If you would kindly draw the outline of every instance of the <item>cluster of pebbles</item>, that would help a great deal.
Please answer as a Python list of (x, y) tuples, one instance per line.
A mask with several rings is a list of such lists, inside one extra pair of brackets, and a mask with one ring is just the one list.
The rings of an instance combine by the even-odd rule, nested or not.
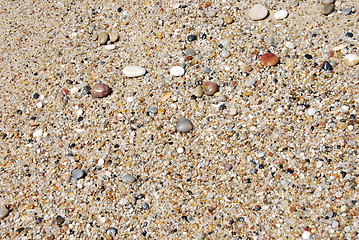
[(303, 239), (355, 239), (359, 238), (358, 143), (359, 82), (358, 1), (317, 1), (161, 1), (97, 1), (93, 3), (78, 1), (38, 2), (26, 0), (2, 3), (0, 23), (0, 45), (2, 55), (0, 117), (0, 183), (0, 239)]

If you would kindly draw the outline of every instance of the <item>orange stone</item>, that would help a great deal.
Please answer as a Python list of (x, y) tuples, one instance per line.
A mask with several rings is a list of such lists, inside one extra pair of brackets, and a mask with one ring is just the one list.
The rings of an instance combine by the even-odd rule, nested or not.
[(266, 66), (272, 66), (276, 65), (279, 61), (279, 59), (275, 54), (271, 53), (267, 53), (263, 54), (260, 58), (260, 61), (261, 65)]

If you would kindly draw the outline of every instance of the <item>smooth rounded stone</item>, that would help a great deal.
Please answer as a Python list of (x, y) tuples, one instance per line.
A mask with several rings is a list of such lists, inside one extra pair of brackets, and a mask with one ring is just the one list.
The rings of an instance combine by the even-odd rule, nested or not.
[(6, 217), (8, 215), (9, 211), (5, 205), (1, 204), (0, 207), (0, 219), (2, 219)]
[(203, 81), (202, 87), (205, 94), (209, 96), (213, 95), (217, 92), (219, 91), (219, 87), (217, 83), (213, 81), (205, 81), (204, 83)]
[(183, 133), (186, 133), (192, 130), (193, 129), (193, 125), (187, 118), (183, 117), (181, 117), (178, 121), (176, 125), (176, 131)]
[(113, 236), (117, 235), (118, 231), (116, 228), (112, 227), (111, 227), (107, 229), (106, 232), (107, 235)]
[(188, 36), (187, 35), (187, 40), (191, 42), (197, 40), (197, 36), (192, 34)]
[(348, 7), (343, 9), (342, 8), (341, 14), (344, 15), (349, 15), (352, 11), (352, 7)]
[(311, 233), (308, 231), (304, 231), (302, 235), (302, 238), (305, 239), (310, 239), (310, 237)]
[(261, 65), (266, 66), (272, 66), (276, 65), (279, 61), (279, 59), (275, 54), (271, 53), (267, 53), (263, 54), (260, 58), (260, 61)]
[(119, 35), (115, 32), (111, 32), (107, 35), (109, 35), (109, 39), (111, 42), (115, 42), (119, 39)]
[(332, 71), (333, 69), (332, 65), (327, 61), (324, 61), (324, 62), (321, 68), (322, 69), (326, 71)]
[(106, 45), (105, 44), (104, 49), (108, 50), (112, 50), (116, 49), (116, 45), (114, 44), (109, 44), (111, 45)]
[(288, 15), (288, 11), (286, 10), (280, 10), (276, 12), (273, 17), (276, 19), (280, 20), (285, 19)]
[(146, 72), (145, 68), (138, 66), (130, 65), (123, 68), (123, 74), (128, 77), (137, 77), (145, 75)]
[(276, 39), (272, 36), (268, 36), (265, 40), (268, 45), (274, 47), (278, 44), (277, 43)]
[(92, 41), (96, 41), (98, 38), (98, 33), (96, 32), (95, 31), (91, 37), (91, 39)]
[(94, 84), (91, 90), (91, 96), (97, 98), (102, 98), (107, 96), (111, 94), (111, 90), (109, 86), (105, 84), (101, 83), (98, 83)]
[(85, 176), (85, 172), (83, 170), (79, 169), (75, 169), (74, 172), (73, 170), (71, 176), (76, 179), (80, 179), (84, 177)]
[(246, 80), (244, 83), (245, 86), (249, 87), (253, 86), (256, 82), (256, 79), (255, 78), (251, 78), (251, 79)]
[(226, 49), (225, 49), (221, 51), (220, 55), (225, 58), (228, 58), (230, 55), (230, 51)]
[(228, 15), (226, 15), (223, 19), (223, 20), (226, 24), (230, 24), (233, 23), (234, 20), (232, 16)]
[(358, 64), (359, 62), (359, 55), (357, 54), (347, 54), (343, 59), (344, 64), (348, 66), (354, 66)]
[(231, 164), (227, 163), (224, 165), (224, 169), (227, 171), (229, 171), (233, 169), (233, 166)]
[(170, 75), (173, 76), (180, 76), (184, 75), (185, 71), (183, 67), (179, 66), (175, 66), (171, 68), (170, 71)]
[(202, 97), (203, 94), (203, 90), (202, 86), (198, 85), (194, 90), (194, 95), (199, 98)]
[(307, 112), (309, 116), (310, 115), (311, 116), (315, 114), (316, 113), (316, 109), (314, 108), (309, 108)]
[(321, 3), (324, 5), (331, 4), (335, 2), (335, 0), (321, 0)]
[(109, 38), (109, 36), (106, 32), (102, 31), (103, 32), (98, 33), (98, 40), (99, 44), (104, 45), (102, 44), (106, 44)]
[(137, 180), (136, 179), (134, 176), (127, 174), (122, 177), (122, 181), (126, 183), (133, 183)]
[(265, 18), (268, 14), (268, 10), (264, 5), (260, 4), (256, 4), (249, 9), (247, 15), (248, 13), (249, 18), (253, 20), (260, 20)]
[(186, 49), (185, 52), (185, 56), (194, 56), (195, 55), (195, 51), (192, 49)]
[(328, 5), (324, 5), (321, 10), (321, 13), (324, 15), (329, 15), (334, 9), (334, 4), (326, 4)]
[(295, 45), (291, 42), (285, 42), (285, 44), (284, 44), (287, 48), (294, 49), (295, 47)]
[(214, 10), (209, 10), (207, 13), (207, 17), (214, 17), (216, 15), (216, 11)]

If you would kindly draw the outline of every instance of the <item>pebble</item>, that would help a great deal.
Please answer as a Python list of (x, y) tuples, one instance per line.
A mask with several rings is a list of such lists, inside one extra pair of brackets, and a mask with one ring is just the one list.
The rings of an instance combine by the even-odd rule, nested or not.
[(321, 68), (322, 69), (326, 71), (332, 71), (333, 69), (332, 65), (327, 61), (324, 61), (324, 62)]
[(316, 113), (316, 109), (314, 108), (309, 108), (307, 112), (309, 116), (310, 115), (311, 116), (315, 114)]
[(276, 19), (280, 20), (285, 19), (288, 15), (288, 11), (286, 10), (280, 10), (276, 12), (273, 17)]
[(80, 179), (84, 177), (85, 176), (85, 172), (83, 170), (79, 169), (75, 169), (74, 172), (73, 170), (71, 176), (76, 179)]
[(253, 6), (248, 10), (248, 15), (250, 19), (255, 20), (259, 20), (263, 19), (268, 15), (268, 11), (266, 7), (264, 5), (260, 4), (257, 4)]
[(324, 5), (331, 4), (335, 2), (335, 0), (321, 0), (321, 3)]
[(197, 36), (196, 36), (192, 34), (188, 36), (187, 35), (187, 40), (191, 42), (197, 40)]
[(180, 76), (184, 75), (185, 71), (183, 67), (179, 66), (175, 66), (171, 68), (170, 71), (170, 75), (173, 76)]
[(2, 219), (6, 217), (8, 215), (9, 211), (5, 205), (1, 204), (0, 207), (0, 219)]
[(139, 77), (145, 75), (146, 71), (145, 68), (138, 66), (130, 65), (123, 68), (123, 74), (128, 77)]
[(105, 44), (104, 49), (108, 50), (112, 50), (116, 49), (117, 46), (114, 44), (109, 44), (111, 45), (106, 45)]
[(275, 54), (271, 53), (266, 53), (264, 54), (260, 57), (260, 61), (261, 65), (266, 66), (275, 66), (279, 61), (279, 59)]
[(309, 239), (311, 234), (309, 231), (304, 231), (302, 235), (302, 238), (305, 239)]
[(101, 83), (98, 83), (94, 84), (91, 90), (91, 96), (97, 98), (102, 98), (107, 96), (111, 94), (111, 90), (109, 86), (105, 84)]
[(232, 16), (228, 15), (226, 15), (223, 19), (226, 24), (230, 24), (233, 23), (234, 20)]
[(98, 40), (99, 44), (104, 45), (102, 44), (106, 44), (109, 38), (109, 36), (106, 32), (102, 31), (103, 32), (98, 33)]
[(115, 32), (111, 32), (107, 35), (109, 35), (109, 39), (111, 42), (115, 42), (119, 39), (119, 35)]
[(272, 36), (268, 36), (265, 40), (268, 45), (274, 47), (278, 44), (277, 43), (276, 39)]
[(122, 181), (125, 183), (134, 183), (136, 180), (137, 179), (133, 176), (128, 174), (126, 174), (122, 177)]
[(194, 95), (199, 98), (202, 97), (203, 93), (203, 89), (201, 85), (198, 85), (194, 90)]
[(213, 81), (204, 81), (202, 85), (203, 91), (206, 95), (211, 96), (215, 94), (215, 93), (219, 91), (219, 87), (217, 83)]
[(256, 79), (255, 78), (251, 78), (251, 79), (246, 80), (244, 83), (245, 86), (249, 87), (253, 86), (256, 82)]
[(38, 129), (40, 130), (36, 130), (33, 134), (33, 137), (37, 138), (42, 136), (43, 132), (43, 130), (42, 129)]
[(233, 169), (233, 166), (231, 164), (227, 163), (224, 165), (224, 169), (227, 171), (229, 171)]
[(358, 64), (359, 62), (359, 55), (357, 54), (347, 54), (343, 59), (344, 64), (348, 66), (354, 66)]
[(334, 4), (326, 4), (328, 5), (324, 5), (321, 10), (321, 13), (324, 15), (329, 15), (334, 9)]
[(109, 236), (113, 236), (117, 235), (118, 231), (116, 228), (112, 227), (111, 227), (106, 230), (106, 234), (111, 235)]
[(292, 49), (296, 48), (295, 47), (295, 45), (291, 42), (285, 42), (285, 44), (284, 44), (287, 48)]
[(348, 7), (343, 9), (342, 8), (341, 14), (344, 15), (349, 15), (352, 11), (352, 7)]
[(187, 118), (183, 117), (181, 117), (178, 121), (176, 125), (176, 131), (183, 133), (185, 133), (189, 132), (193, 129), (193, 125)]

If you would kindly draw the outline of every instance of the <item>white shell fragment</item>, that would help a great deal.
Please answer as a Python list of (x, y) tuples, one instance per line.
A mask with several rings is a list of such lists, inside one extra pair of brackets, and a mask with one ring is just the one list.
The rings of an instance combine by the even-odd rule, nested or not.
[(123, 68), (123, 74), (128, 77), (136, 77), (143, 76), (146, 72), (146, 71), (143, 67), (130, 65)]

